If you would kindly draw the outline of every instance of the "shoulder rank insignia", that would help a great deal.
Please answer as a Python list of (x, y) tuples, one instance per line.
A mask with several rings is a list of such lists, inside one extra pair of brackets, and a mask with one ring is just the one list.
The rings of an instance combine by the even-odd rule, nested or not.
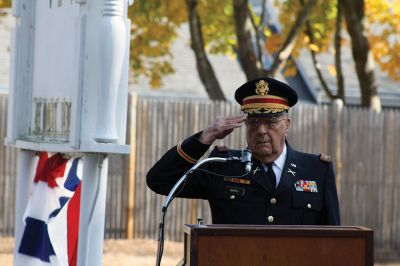
[(317, 185), (315, 181), (301, 180), (297, 180), (295, 184), (294, 184), (296, 191), (307, 192), (318, 192)]
[(331, 160), (331, 156), (323, 153), (321, 153), (320, 156), (320, 160), (324, 162), (330, 162)]

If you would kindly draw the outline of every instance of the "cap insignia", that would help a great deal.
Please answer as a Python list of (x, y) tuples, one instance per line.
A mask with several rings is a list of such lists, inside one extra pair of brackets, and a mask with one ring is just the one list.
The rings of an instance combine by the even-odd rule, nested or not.
[(260, 95), (264, 96), (268, 94), (269, 90), (268, 82), (264, 81), (265, 80), (260, 80), (260, 81), (255, 83), (256, 87), (256, 90), (255, 90), (258, 95)]

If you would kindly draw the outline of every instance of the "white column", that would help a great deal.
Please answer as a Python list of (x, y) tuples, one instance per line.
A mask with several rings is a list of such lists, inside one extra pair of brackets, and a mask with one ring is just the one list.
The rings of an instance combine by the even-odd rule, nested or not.
[[(15, 230), (14, 234), (15, 238), (14, 259), (16, 256), (23, 233), (24, 226), (23, 219), (23, 215), (27, 206), (28, 200), (29, 200), (30, 188), (32, 184), (35, 172), (35, 151), (19, 150), (18, 155), (18, 161), (16, 189), (16, 197)], [(14, 261), (14, 265), (16, 265), (16, 261)]]
[(97, 154), (86, 154), (83, 158), (83, 171), (81, 193), (80, 218), (78, 246), (78, 266), (102, 266), (102, 259), (104, 232), (105, 217), (106, 197), (107, 176), (108, 168), (108, 158), (103, 154), (95, 153)]
[(116, 118), (117, 99), (124, 59), (126, 42), (126, 31), (123, 18), (124, 10), (124, 2), (121, 0), (104, 0), (103, 14), (101, 19), (100, 26), (99, 40), (100, 46), (100, 56), (101, 82), (98, 106), (98, 111), (95, 138), (96, 142), (109, 143), (118, 141), (117, 126), (115, 122)]

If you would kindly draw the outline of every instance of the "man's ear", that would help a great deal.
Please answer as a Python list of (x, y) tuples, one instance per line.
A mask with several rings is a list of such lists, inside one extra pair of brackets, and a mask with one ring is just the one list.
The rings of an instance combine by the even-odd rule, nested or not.
[(287, 131), (290, 127), (291, 122), (290, 118), (288, 118), (285, 120), (286, 125), (286, 129)]

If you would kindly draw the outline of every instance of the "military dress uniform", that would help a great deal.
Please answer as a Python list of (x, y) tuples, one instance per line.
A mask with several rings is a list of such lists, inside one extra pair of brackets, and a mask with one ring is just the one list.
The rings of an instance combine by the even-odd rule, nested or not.
[[(182, 191), (179, 193), (178, 197), (205, 199), (209, 201), (212, 217), (212, 222), (216, 224), (267, 224), (290, 225), (340, 225), (338, 201), (336, 190), (335, 179), (332, 162), (317, 155), (308, 154), (296, 151), (287, 144), (287, 157), (280, 182), (276, 188), (269, 182), (264, 168), (260, 162), (253, 158), (251, 171), (245, 176), (238, 178), (232, 177), (245, 174), (243, 163), (238, 162), (224, 163), (218, 162), (210, 163), (201, 167), (208, 172), (195, 171), (189, 176)], [(161, 194), (167, 195), (181, 176), (188, 171), (201, 156), (208, 150), (209, 146), (201, 143), (197, 140), (200, 132), (185, 140), (181, 144), (170, 149), (151, 169), (147, 175), (147, 184), (154, 191)], [(235, 150), (227, 150), (221, 151), (215, 149), (210, 153), (210, 157), (239, 157), (242, 152)], [(222, 176), (213, 175), (209, 172), (214, 172)]]
[[(340, 221), (338, 200), (335, 181), (335, 176), (332, 162), (325, 156), (321, 156), (299, 152), (290, 147), (286, 140), (287, 154), (280, 181), (276, 187), (269, 179), (262, 163), (253, 157), (251, 170), (246, 174), (243, 163), (237, 162), (224, 163), (220, 162), (211, 162), (200, 167), (200, 169), (190, 174), (178, 196), (188, 198), (196, 198), (208, 200), (212, 214), (212, 222), (216, 224), (247, 224), (260, 225), (264, 224), (287, 225), (339, 225)], [(246, 83), (237, 89), (235, 96), (236, 101), (242, 106), (242, 111), (248, 114), (248, 117), (257, 117), (270, 118), (278, 117), (296, 103), (298, 99), (295, 91), (288, 85), (271, 78), (260, 78)], [(199, 141), (200, 131), (169, 150), (150, 170), (147, 175), (147, 186), (157, 193), (167, 195), (176, 183), (206, 152), (211, 147)], [(215, 149), (210, 153), (210, 157), (241, 157), (241, 151), (225, 149)]]

